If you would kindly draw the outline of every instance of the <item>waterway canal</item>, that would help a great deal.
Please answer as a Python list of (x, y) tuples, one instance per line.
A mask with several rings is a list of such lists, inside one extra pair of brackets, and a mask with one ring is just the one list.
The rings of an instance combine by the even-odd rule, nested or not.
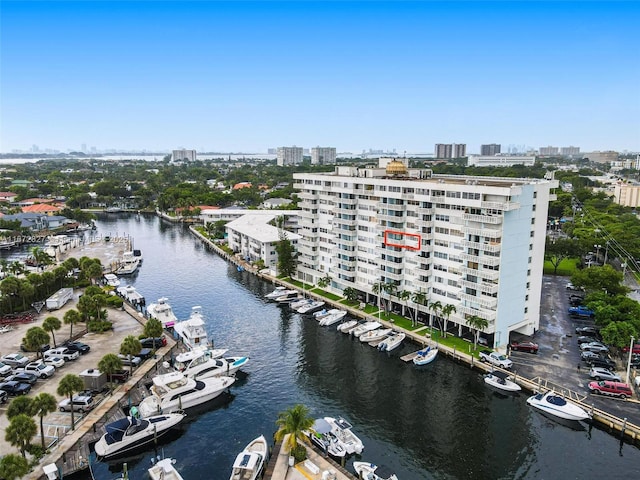
[[(163, 445), (164, 455), (177, 458), (176, 466), (186, 479), (228, 480), (235, 455), (250, 441), (261, 433), (271, 439), (278, 413), (298, 402), (307, 405), (314, 416), (345, 416), (366, 445), (361, 459), (391, 466), (401, 480), (438, 479), (578, 479), (605, 476), (609, 478), (637, 478), (640, 473), (640, 450), (596, 428), (572, 429), (541, 416), (526, 405), (527, 394), (506, 398), (486, 388), (479, 373), (441, 357), (422, 369), (400, 361), (398, 357), (413, 350), (409, 345), (389, 356), (344, 335), (262, 299), (274, 286), (237, 269), (209, 251), (183, 227), (169, 224), (153, 216), (100, 216), (97, 234), (116, 236), (130, 235), (144, 256), (143, 266), (130, 282), (151, 302), (166, 295), (179, 318), (188, 318), (192, 306), (201, 305), (208, 322), (208, 332), (217, 347), (229, 347), (229, 355), (250, 355), (247, 378), (235, 385), (228, 402), (193, 416), (180, 436)], [(150, 452), (128, 461), (130, 479), (148, 478), (146, 471), (154, 454)], [(113, 479), (122, 465), (94, 465), (95, 479)]]

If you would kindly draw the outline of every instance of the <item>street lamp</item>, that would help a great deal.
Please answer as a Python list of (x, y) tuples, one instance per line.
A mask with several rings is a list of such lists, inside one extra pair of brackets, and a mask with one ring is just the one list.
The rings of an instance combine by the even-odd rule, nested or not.
[(634, 338), (635, 337), (631, 336), (628, 361), (626, 373), (626, 383), (630, 385), (630, 369), (632, 356), (633, 352)]
[(607, 263), (608, 253), (609, 241), (606, 241), (605, 254), (604, 259), (604, 263), (602, 264), (606, 264)]
[(593, 247), (596, 248), (596, 265), (599, 261), (599, 251), (602, 246), (598, 244)]

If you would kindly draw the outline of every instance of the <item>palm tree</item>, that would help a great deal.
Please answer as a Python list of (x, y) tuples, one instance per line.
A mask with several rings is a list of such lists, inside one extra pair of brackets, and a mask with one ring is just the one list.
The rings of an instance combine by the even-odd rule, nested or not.
[[(405, 307), (409, 310), (409, 314), (411, 317), (411, 313), (409, 308), (408, 303), (412, 296), (411, 292), (407, 290), (403, 290), (398, 293), (398, 297), (405, 302), (405, 305), (403, 305), (402, 312), (402, 316), (405, 316)], [(413, 324), (413, 318), (412, 320), (412, 326)]]
[(61, 328), (61, 321), (57, 317), (53, 316), (49, 316), (44, 319), (42, 326), (43, 329), (51, 332), (55, 348), (57, 345), (55, 338), (54, 330), (57, 330)]
[(143, 332), (146, 337), (156, 338), (161, 336), (163, 332), (163, 329), (161, 321), (155, 318), (151, 318), (147, 320), (144, 326)]
[(38, 267), (43, 266), (51, 265), (53, 262), (53, 260), (49, 254), (45, 250), (38, 246), (36, 246), (31, 248), (31, 254), (35, 262)]
[(331, 282), (331, 278), (328, 274), (318, 280), (317, 285), (319, 288), (323, 289), (327, 287), (330, 283)]
[(289, 435), (286, 446), (293, 453), (298, 445), (298, 441), (309, 442), (308, 438), (304, 435), (303, 431), (310, 429), (314, 423), (314, 419), (309, 414), (308, 408), (301, 404), (296, 405), (279, 414), (276, 423), (278, 429), (275, 435), (276, 441), (281, 441), (288, 433)]
[(30, 469), (27, 460), (20, 455), (12, 454), (6, 454), (0, 460), (0, 478), (7, 480), (16, 480), (26, 476)]
[(48, 393), (44, 392), (33, 398), (31, 413), (40, 417), (41, 444), (43, 449), (45, 448), (45, 444), (43, 422), (44, 417), (50, 413), (55, 412), (57, 408), (57, 403), (55, 397)]
[[(123, 339), (120, 348), (120, 353), (128, 356), (132, 357), (140, 353), (142, 347), (140, 341), (134, 335), (129, 335)], [(133, 362), (130, 362), (130, 373), (133, 374)]]
[(82, 317), (78, 311), (74, 309), (70, 309), (64, 314), (63, 319), (64, 323), (70, 325), (70, 330), (69, 339), (73, 339), (73, 325), (81, 321)]
[(33, 399), (31, 397), (23, 396), (19, 396), (10, 402), (9, 406), (6, 413), (7, 417), (9, 420), (21, 414), (31, 415), (33, 403)]
[(389, 300), (385, 308), (387, 315), (391, 309), (391, 297), (396, 295), (398, 288), (396, 284), (390, 282), (386, 282), (383, 289), (389, 296)]
[(372, 287), (372, 292), (377, 296), (378, 316), (380, 316), (382, 291), (383, 292), (384, 291), (384, 287), (385, 283), (381, 280), (380, 281), (373, 284)]
[(42, 346), (47, 344), (50, 340), (50, 336), (43, 328), (39, 327), (30, 327), (27, 331), (23, 340), (24, 345), (28, 350), (37, 352), (37, 357), (42, 356)]
[[(84, 383), (82, 379), (78, 376), (74, 374), (68, 374), (60, 380), (57, 390), (58, 395), (65, 396), (69, 398), (69, 402), (71, 403), (73, 398), (74, 393), (84, 390)], [(71, 414), (71, 430), (74, 430), (75, 426), (74, 415), (74, 411), (73, 407), (70, 408)]]
[(419, 291), (412, 294), (412, 300), (415, 305), (415, 314), (412, 320), (412, 326), (415, 326), (417, 324), (418, 306), (421, 305), (428, 306), (427, 298), (424, 292)]
[(488, 321), (480, 316), (473, 315), (466, 318), (466, 322), (469, 327), (474, 330), (474, 351), (477, 347), (477, 344), (480, 331), (488, 327)]
[(0, 292), (8, 299), (9, 305), (9, 311), (13, 312), (12, 299), (18, 293), (19, 289), (19, 283), (17, 278), (11, 276), (4, 279), (0, 284)]
[(116, 354), (110, 353), (105, 355), (98, 363), (98, 369), (102, 372), (106, 374), (109, 379), (110, 385), (110, 392), (113, 388), (113, 382), (112, 375), (118, 371), (122, 369), (122, 360)]
[(444, 324), (445, 336), (447, 331), (448, 323), (451, 314), (456, 312), (457, 310), (455, 306), (451, 304), (449, 304), (441, 308), (441, 312), (444, 316)]
[(19, 414), (11, 419), (10, 423), (5, 432), (5, 440), (18, 448), (23, 458), (26, 458), (26, 449), (29, 444), (30, 440), (37, 432), (37, 426), (34, 420), (26, 414)]
[(436, 319), (437, 318), (442, 308), (442, 303), (438, 300), (434, 301), (436, 302), (431, 302), (429, 305), (429, 310), (432, 312), (429, 317), (429, 325), (432, 332), (433, 329), (433, 317), (436, 316)]

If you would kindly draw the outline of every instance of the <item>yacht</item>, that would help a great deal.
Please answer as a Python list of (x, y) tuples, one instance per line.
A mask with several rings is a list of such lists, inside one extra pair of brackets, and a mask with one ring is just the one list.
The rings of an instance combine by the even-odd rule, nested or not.
[(267, 443), (265, 438), (262, 434), (261, 436), (253, 440), (245, 447), (243, 451), (238, 454), (234, 462), (230, 480), (255, 480), (260, 476), (265, 465), (267, 454)]
[(544, 413), (567, 420), (574, 420), (578, 421), (590, 418), (588, 413), (584, 409), (577, 405), (566, 400), (563, 396), (558, 395), (551, 390), (546, 393), (540, 393), (527, 399), (526, 403)]
[(165, 374), (158, 375), (153, 378), (153, 384), (150, 389), (151, 394), (142, 400), (138, 407), (140, 414), (145, 418), (161, 413), (171, 412), (186, 409), (199, 405), (215, 398), (224, 392), (235, 382), (235, 378), (225, 376), (195, 380), (186, 376), (181, 372), (176, 371)]
[(140, 265), (140, 261), (139, 257), (135, 256), (133, 251), (129, 251), (123, 253), (122, 259), (120, 261), (119, 266), (115, 273), (118, 275), (131, 275), (136, 272)]
[(343, 447), (347, 454), (361, 454), (364, 447), (362, 441), (353, 433), (351, 424), (341, 417), (336, 418), (330, 417), (324, 417), (324, 419), (331, 427), (331, 433), (336, 437)]
[[(232, 376), (249, 361), (249, 357), (233, 357), (221, 358), (226, 349), (211, 350), (203, 349), (196, 349), (179, 354), (175, 359), (174, 368), (190, 378), (197, 379), (201, 379), (220, 376)], [(223, 354), (219, 354), (222, 350)]]
[(202, 308), (199, 306), (193, 306), (189, 319), (176, 322), (173, 327), (179, 338), (189, 349), (205, 348), (208, 344), (208, 339), (204, 321), (202, 314)]
[(171, 306), (168, 302), (168, 300), (165, 296), (161, 298), (159, 298), (157, 302), (149, 304), (147, 308), (147, 312), (150, 318), (154, 318), (161, 321), (163, 328), (173, 327), (176, 322), (177, 322), (177, 318), (173, 311)]
[(113, 287), (115, 288), (119, 286), (120, 285), (120, 281), (116, 275), (111, 273), (106, 273), (108, 274), (104, 274), (104, 280), (107, 286)]
[(172, 428), (178, 425), (185, 417), (185, 413), (169, 413), (165, 414), (153, 415), (146, 418), (139, 418), (130, 416), (105, 425), (106, 432), (98, 441), (95, 445), (95, 451), (98, 456), (102, 458), (107, 458), (123, 454), (155, 441), (159, 437), (167, 432)]
[(271, 292), (267, 294), (266, 294), (264, 298), (270, 300), (274, 300), (279, 297), (289, 293), (293, 292), (297, 294), (297, 290), (290, 290), (283, 286), (278, 286)]
[(152, 480), (183, 480), (183, 477), (179, 473), (174, 467), (176, 460), (171, 458), (165, 458), (158, 461), (150, 468), (148, 470), (149, 475)]
[(128, 302), (133, 305), (145, 305), (145, 299), (143, 295), (138, 292), (131, 284), (126, 286), (117, 287), (116, 291), (122, 298)]
[(314, 312), (321, 308), (325, 305), (325, 302), (320, 300), (313, 300), (298, 308), (295, 310), (300, 314), (309, 314)]

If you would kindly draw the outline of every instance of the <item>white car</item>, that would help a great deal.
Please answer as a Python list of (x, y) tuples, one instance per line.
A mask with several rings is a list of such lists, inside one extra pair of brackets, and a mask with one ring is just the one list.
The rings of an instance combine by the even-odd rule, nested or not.
[(24, 372), (33, 374), (42, 379), (50, 377), (54, 375), (55, 371), (55, 367), (47, 364), (39, 360), (40, 361), (35, 361), (28, 364), (24, 367)]
[(587, 343), (584, 343), (580, 344), (580, 349), (583, 351), (589, 351), (597, 353), (607, 353), (609, 352), (609, 348), (605, 345), (599, 342), (591, 342)]
[(75, 351), (75, 352), (68, 349), (64, 347), (59, 347), (53, 349), (47, 350), (43, 355), (45, 358), (50, 357), (60, 357), (67, 361), (72, 360), (76, 360), (80, 356), (79, 352)]
[(65, 360), (59, 357), (51, 356), (53, 357), (45, 357), (43, 361), (44, 361), (45, 364), (50, 365), (56, 368), (60, 368), (65, 365)]
[(4, 356), (0, 359), (2, 362), (13, 367), (24, 367), (30, 362), (29, 358), (19, 353), (13, 353)]
[(592, 367), (589, 373), (590, 377), (598, 381), (602, 380), (606, 380), (618, 382), (621, 382), (621, 377), (617, 374), (616, 374), (605, 368), (599, 367)]
[(0, 362), (0, 376), (2, 377), (10, 375), (12, 372), (13, 371), (11, 366), (2, 362)]

